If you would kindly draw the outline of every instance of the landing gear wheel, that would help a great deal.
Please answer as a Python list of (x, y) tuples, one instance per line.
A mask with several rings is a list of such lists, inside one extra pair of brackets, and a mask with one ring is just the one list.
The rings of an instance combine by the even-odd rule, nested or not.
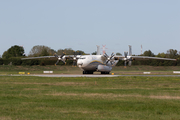
[(93, 74), (93, 71), (83, 71), (83, 74)]
[(109, 74), (109, 72), (101, 72), (101, 74)]

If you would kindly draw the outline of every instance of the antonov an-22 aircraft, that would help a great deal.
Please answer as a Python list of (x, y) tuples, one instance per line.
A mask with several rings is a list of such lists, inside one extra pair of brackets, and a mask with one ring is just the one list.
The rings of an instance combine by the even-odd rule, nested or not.
[(76, 61), (77, 62), (77, 66), (83, 71), (83, 74), (93, 74), (93, 72), (101, 72), (101, 74), (109, 74), (112, 69), (112, 67), (116, 65), (117, 64), (119, 60), (121, 60), (125, 61), (124, 63), (125, 67), (127, 62), (128, 62), (130, 67), (132, 61), (135, 60), (155, 59), (164, 60), (169, 60), (176, 61), (176, 59), (164, 58), (157, 57), (139, 56), (132, 56), (132, 52), (130, 44), (129, 47), (129, 55), (128, 57), (128, 52), (124, 52), (124, 56), (116, 55), (113, 52), (110, 57), (105, 53), (104, 55), (100, 55), (100, 51), (101, 50), (97, 49), (97, 55), (67, 55), (63, 54), (59, 56), (55, 54), (54, 56), (46, 56), (36, 57), (22, 58), (22, 60), (29, 59), (49, 58), (55, 57), (59, 60), (54, 64), (57, 65), (59, 61), (63, 61), (61, 62), (65, 63), (65, 60), (68, 59), (72, 60), (75, 62), (73, 63), (74, 65)]

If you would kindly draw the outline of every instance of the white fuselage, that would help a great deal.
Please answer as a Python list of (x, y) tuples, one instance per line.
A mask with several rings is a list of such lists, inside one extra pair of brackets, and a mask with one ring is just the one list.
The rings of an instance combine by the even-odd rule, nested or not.
[[(84, 71), (98, 71), (98, 67), (99, 65), (104, 66), (108, 66), (112, 68), (112, 66), (110, 62), (109, 61), (106, 65), (106, 59), (101, 58), (104, 56), (100, 55), (83, 55), (85, 56), (81, 56), (77, 61), (77, 63), (78, 67), (79, 67)], [(115, 61), (113, 65), (114, 66), (118, 61)], [(109, 71), (110, 73), (110, 70)]]

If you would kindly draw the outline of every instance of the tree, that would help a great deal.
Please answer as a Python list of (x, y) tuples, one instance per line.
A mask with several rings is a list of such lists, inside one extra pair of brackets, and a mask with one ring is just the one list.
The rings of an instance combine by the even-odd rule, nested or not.
[(71, 49), (71, 48), (68, 48), (64, 49), (59, 49), (57, 52), (58, 55), (62, 55), (64, 53), (67, 55), (73, 55), (74, 54), (74, 50)]
[(49, 54), (49, 55), (53, 55), (57, 52), (53, 49), (50, 49)]
[(7, 51), (5, 51), (2, 56), (3, 59), (8, 59), (10, 57)]
[(25, 56), (24, 53), (24, 48), (20, 46), (15, 45), (13, 46), (3, 53), (3, 56), (2, 56), (4, 59), (8, 59), (12, 57), (20, 57)]
[(122, 54), (118, 52), (117, 54), (116, 52), (116, 55), (120, 55), (121, 57)]
[(96, 55), (98, 53), (96, 51), (92, 53), (92, 55)]
[(146, 51), (142, 54), (145, 56), (154, 57), (155, 56), (154, 53), (150, 52), (152, 51), (150, 50)]
[(43, 49), (40, 55), (41, 56), (49, 56), (49, 54), (47, 50), (48, 49)]
[(166, 58), (166, 54), (164, 53), (158, 53), (157, 57)]
[(31, 50), (29, 54), (29, 56), (34, 56), (35, 57), (40, 56), (44, 56), (53, 55), (55, 52), (56, 51), (50, 48), (50, 47), (39, 45), (35, 46), (31, 49)]
[(80, 50), (78, 50), (75, 52), (79, 55), (87, 55), (84, 51)]
[(177, 50), (169, 49), (167, 52), (166, 57), (169, 58), (175, 58), (175, 60), (178, 56), (178, 51)]
[(74, 51), (76, 55), (85, 55), (84, 51), (79, 50), (75, 51), (70, 48), (65, 48), (67, 49), (59, 49), (57, 52), (58, 55), (62, 55), (64, 53), (67, 55), (74, 55)]

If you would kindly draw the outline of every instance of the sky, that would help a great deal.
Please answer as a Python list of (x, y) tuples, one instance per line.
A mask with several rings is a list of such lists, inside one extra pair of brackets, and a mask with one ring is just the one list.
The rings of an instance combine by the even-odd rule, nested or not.
[(26, 55), (28, 55), (33, 46), (40, 45), (44, 45), (56, 50), (60, 49), (71, 48), (74, 50), (82, 50), (86, 53), (92, 53), (97, 50), (96, 45), (99, 45), (102, 52), (102, 45), (106, 45), (106, 51), (108, 54), (120, 52), (122, 54), (129, 49), (127, 45), (132, 45), (132, 53), (136, 55), (141, 54), (141, 44), (143, 48), (143, 52), (150, 49), (156, 56), (159, 53), (166, 53), (170, 49), (175, 49), (180, 51), (180, 0), (1, 0), (0, 3), (0, 55), (1, 55), (12, 46), (17, 45), (24, 47)]

